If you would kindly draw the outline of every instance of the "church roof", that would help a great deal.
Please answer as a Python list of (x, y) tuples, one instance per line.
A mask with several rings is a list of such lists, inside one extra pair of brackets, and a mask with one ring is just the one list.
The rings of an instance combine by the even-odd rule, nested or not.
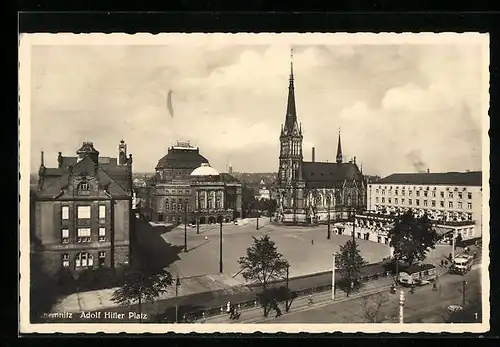
[(434, 173), (398, 173), (390, 175), (374, 183), (375, 184), (404, 184), (427, 185), (446, 185), (469, 186), (482, 186), (482, 171), (471, 171), (469, 172), (456, 172)]
[(202, 163), (210, 163), (207, 159), (199, 153), (199, 148), (177, 148), (170, 148), (167, 154), (159, 160), (156, 169), (189, 169), (193, 170), (201, 166)]
[(303, 162), (302, 170), (304, 182), (309, 185), (313, 185), (318, 184), (325, 187), (328, 186), (339, 186), (346, 180), (351, 180), (362, 181), (363, 177), (355, 163), (341, 163), (319, 162)]

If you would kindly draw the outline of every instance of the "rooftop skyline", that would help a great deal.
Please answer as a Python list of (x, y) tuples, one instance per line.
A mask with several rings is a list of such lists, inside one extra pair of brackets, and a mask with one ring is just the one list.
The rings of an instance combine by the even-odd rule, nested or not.
[(40, 164), (40, 151), (45, 151), (45, 166), (56, 167), (58, 151), (73, 157), (83, 141), (92, 141), (102, 156), (117, 157), (119, 140), (124, 139), (134, 159), (134, 172), (153, 172), (157, 162), (177, 140), (191, 141), (218, 171), (225, 171), (228, 165), (241, 172), (276, 172), (278, 167), (280, 126), (285, 122), (290, 66), (290, 47), (294, 49), (294, 73), (297, 116), (304, 133), (303, 152), (305, 161), (311, 161), (311, 147), (315, 147), (317, 161), (335, 161), (338, 129), (341, 129), (344, 162), (355, 156), (358, 165), (362, 164), (364, 173), (383, 176), (396, 172), (481, 170), (481, 133), (484, 110), (482, 95), (489, 86), (482, 73), (485, 67), (480, 43), (453, 44), (378, 44), (375, 38), (372, 45), (300, 44), (227, 44), (200, 39), (197, 45), (166, 44), (162, 45), (43, 45), (31, 47), (31, 172), (36, 172)]

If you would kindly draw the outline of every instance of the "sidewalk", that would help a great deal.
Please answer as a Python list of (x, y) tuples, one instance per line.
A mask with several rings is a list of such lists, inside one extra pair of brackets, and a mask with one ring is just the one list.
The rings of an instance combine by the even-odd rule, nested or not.
[[(346, 293), (340, 290), (336, 291), (334, 302), (341, 302), (357, 298), (389, 289), (394, 282), (393, 276), (390, 276), (375, 280), (365, 283), (360, 292), (355, 293), (347, 297)], [(242, 309), (240, 310), (241, 316), (239, 320), (230, 320), (228, 315), (224, 314), (207, 318), (202, 322), (211, 323), (254, 323), (265, 320), (274, 318), (274, 311), (271, 311), (269, 318), (263, 317), (263, 311), (262, 307), (258, 306), (254, 308)], [(295, 299), (291, 304), (290, 311), (299, 311), (311, 308), (315, 308), (330, 304), (332, 303), (332, 294), (330, 290), (312, 295), (313, 303), (309, 305), (309, 296), (302, 296)], [(281, 310), (285, 313), (284, 306), (284, 302), (279, 305)]]

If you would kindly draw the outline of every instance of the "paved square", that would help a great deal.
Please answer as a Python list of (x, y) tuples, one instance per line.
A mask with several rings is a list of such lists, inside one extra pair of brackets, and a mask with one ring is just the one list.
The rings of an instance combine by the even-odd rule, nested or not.
[[(256, 230), (256, 221), (250, 221), (247, 225), (239, 226), (232, 224), (223, 224), (223, 272), (240, 280), (238, 258), (246, 254), (246, 250), (253, 242), (252, 237), (259, 237), (268, 233), (276, 244), (279, 252), (290, 262), (290, 277), (331, 270), (332, 266), (332, 254), (339, 251), (339, 246), (344, 244), (351, 237), (344, 235), (332, 235), (330, 240), (326, 240), (327, 226), (296, 227), (271, 225), (267, 220), (260, 219), (260, 230)], [(170, 269), (181, 277), (186, 277), (217, 273), (219, 272), (219, 225), (200, 225), (200, 234), (196, 234), (196, 229), (188, 227), (187, 236), (188, 252), (179, 254), (180, 259), (173, 263)], [(372, 263), (380, 261), (390, 253), (387, 245), (374, 242), (356, 239), (362, 254), (366, 261)], [(180, 246), (184, 244), (184, 226), (180, 226), (171, 231), (161, 235), (164, 240), (173, 245)]]

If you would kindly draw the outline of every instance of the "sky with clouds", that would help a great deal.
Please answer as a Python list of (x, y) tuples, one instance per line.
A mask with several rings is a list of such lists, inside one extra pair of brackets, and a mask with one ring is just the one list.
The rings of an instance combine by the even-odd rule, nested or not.
[[(40, 151), (44, 150), (46, 166), (57, 166), (57, 152), (73, 156), (83, 141), (92, 141), (103, 156), (116, 156), (118, 142), (123, 138), (134, 157), (134, 170), (140, 172), (153, 172), (157, 162), (177, 140), (190, 140), (217, 170), (224, 171), (230, 163), (237, 172), (272, 172), (277, 171), (280, 127), (284, 121), (290, 69), (290, 45), (228, 45), (218, 44), (170, 45), (113, 45), (109, 46), (70, 45), (32, 46), (31, 54), (31, 171), (36, 172), (40, 163)], [(342, 143), (345, 158), (355, 157), (365, 173), (384, 176), (396, 172), (414, 172), (428, 168), (433, 172), (481, 170), (481, 128), (485, 116), (481, 98), (488, 85), (482, 74), (483, 54), (480, 45), (394, 44), (376, 45), (376, 39), (372, 45), (294, 45), (294, 66), (297, 113), (304, 132), (303, 152), (306, 161), (311, 159), (311, 147), (315, 147), (317, 161), (335, 161), (338, 128), (341, 127)], [(174, 118), (168, 113), (167, 96), (171, 89)]]

